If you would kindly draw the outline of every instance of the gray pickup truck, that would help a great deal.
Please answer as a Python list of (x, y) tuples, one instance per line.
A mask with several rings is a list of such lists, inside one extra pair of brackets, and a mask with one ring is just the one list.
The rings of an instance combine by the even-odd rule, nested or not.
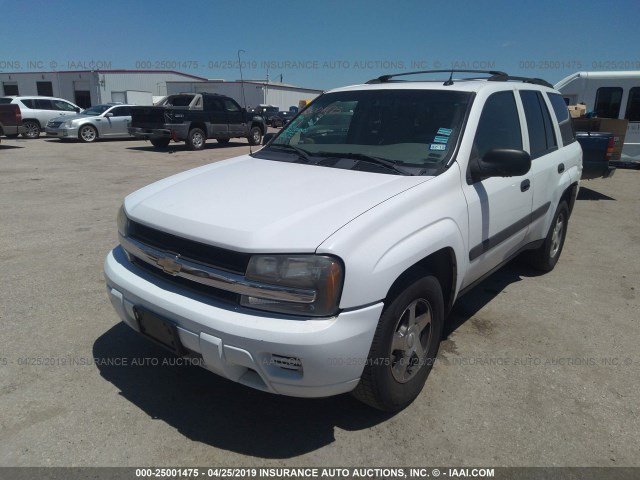
[(261, 117), (250, 114), (233, 99), (223, 95), (204, 93), (185, 93), (168, 96), (155, 106), (151, 107), (147, 106), (132, 107), (131, 112), (132, 119), (128, 132), (136, 138), (147, 139), (156, 147), (166, 147), (172, 141), (185, 141), (190, 150), (201, 150), (209, 138), (215, 139), (222, 144), (228, 143), (231, 138), (246, 138), (251, 145), (259, 145), (266, 130), (265, 122)]

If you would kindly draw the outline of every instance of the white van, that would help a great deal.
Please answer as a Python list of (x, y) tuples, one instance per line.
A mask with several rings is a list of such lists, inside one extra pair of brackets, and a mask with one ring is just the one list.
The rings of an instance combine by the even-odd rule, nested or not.
[(595, 116), (606, 118), (629, 119), (622, 156), (622, 161), (640, 161), (640, 71), (610, 71), (608, 72), (577, 72), (559, 81), (555, 87), (570, 105), (581, 103), (586, 105), (587, 111), (592, 110)]

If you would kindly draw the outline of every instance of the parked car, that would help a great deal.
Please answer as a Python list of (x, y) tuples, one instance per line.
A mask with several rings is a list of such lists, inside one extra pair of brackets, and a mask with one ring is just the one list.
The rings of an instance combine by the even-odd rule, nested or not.
[(22, 119), (20, 107), (15, 104), (0, 104), (0, 136), (5, 136), (13, 138), (17, 137), (19, 134), (24, 132), (24, 127), (22, 123)]
[(128, 129), (131, 118), (131, 105), (108, 103), (91, 107), (76, 115), (59, 117), (50, 120), (46, 126), (46, 135), (64, 140), (69, 139), (78, 139), (83, 142), (92, 142), (100, 138), (130, 137)]
[[(433, 71), (437, 81), (402, 81), (409, 73), (383, 76), (364, 85), (335, 89), (321, 95), (256, 152), (201, 167), (152, 184), (126, 197), (118, 215), (119, 245), (108, 254), (104, 266), (108, 295), (120, 318), (134, 330), (179, 355), (199, 355), (208, 370), (239, 383), (271, 393), (303, 397), (321, 397), (350, 392), (370, 406), (391, 412), (404, 408), (419, 395), (436, 358), (447, 315), (458, 298), (515, 256), (525, 252), (529, 264), (542, 271), (552, 271), (561, 256), (582, 170), (582, 151), (574, 136), (566, 104), (559, 93), (543, 80), (512, 77), (502, 72), (487, 72), (483, 80), (475, 70), (461, 80), (461, 71)], [(304, 133), (333, 112), (350, 113), (330, 142), (310, 142)]]
[(266, 124), (267, 125), (271, 125), (272, 119), (279, 111), (279, 108), (275, 106), (262, 104), (257, 106), (254, 110), (255, 113), (263, 118)]
[(0, 104), (17, 104), (22, 112), (23, 124), (25, 131), (21, 134), (26, 138), (37, 138), (45, 127), (48, 121), (54, 118), (62, 116), (75, 115), (83, 110), (80, 107), (66, 100), (54, 97), (34, 96), (8, 96), (4, 97), (0, 97)]
[(275, 115), (271, 117), (271, 126), (278, 128), (282, 128), (284, 126), (295, 116), (295, 113), (290, 111), (280, 111)]
[(199, 150), (204, 148), (207, 139), (212, 138), (225, 145), (232, 138), (246, 138), (251, 145), (259, 145), (266, 130), (262, 117), (249, 113), (230, 97), (216, 94), (203, 93), (201, 94), (185, 94), (169, 95), (154, 107), (131, 107), (132, 117), (129, 132), (137, 138), (150, 140), (155, 147), (165, 147), (172, 141), (185, 141), (189, 150)]

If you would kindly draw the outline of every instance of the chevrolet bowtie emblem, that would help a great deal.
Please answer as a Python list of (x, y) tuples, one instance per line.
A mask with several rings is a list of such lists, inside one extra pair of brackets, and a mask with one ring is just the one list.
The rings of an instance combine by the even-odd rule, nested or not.
[(177, 261), (179, 257), (161, 257), (156, 262), (159, 267), (163, 269), (164, 272), (175, 276), (180, 272), (182, 268), (181, 264)]

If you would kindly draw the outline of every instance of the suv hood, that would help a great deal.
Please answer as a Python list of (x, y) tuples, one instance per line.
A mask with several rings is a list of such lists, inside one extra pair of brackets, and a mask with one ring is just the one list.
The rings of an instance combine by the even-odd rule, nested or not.
[(130, 218), (143, 224), (199, 242), (250, 253), (313, 252), (324, 240), (353, 219), (381, 202), (433, 177), (388, 175), (258, 159), (246, 155), (185, 172), (150, 185), (128, 196), (125, 200), (125, 210)]

